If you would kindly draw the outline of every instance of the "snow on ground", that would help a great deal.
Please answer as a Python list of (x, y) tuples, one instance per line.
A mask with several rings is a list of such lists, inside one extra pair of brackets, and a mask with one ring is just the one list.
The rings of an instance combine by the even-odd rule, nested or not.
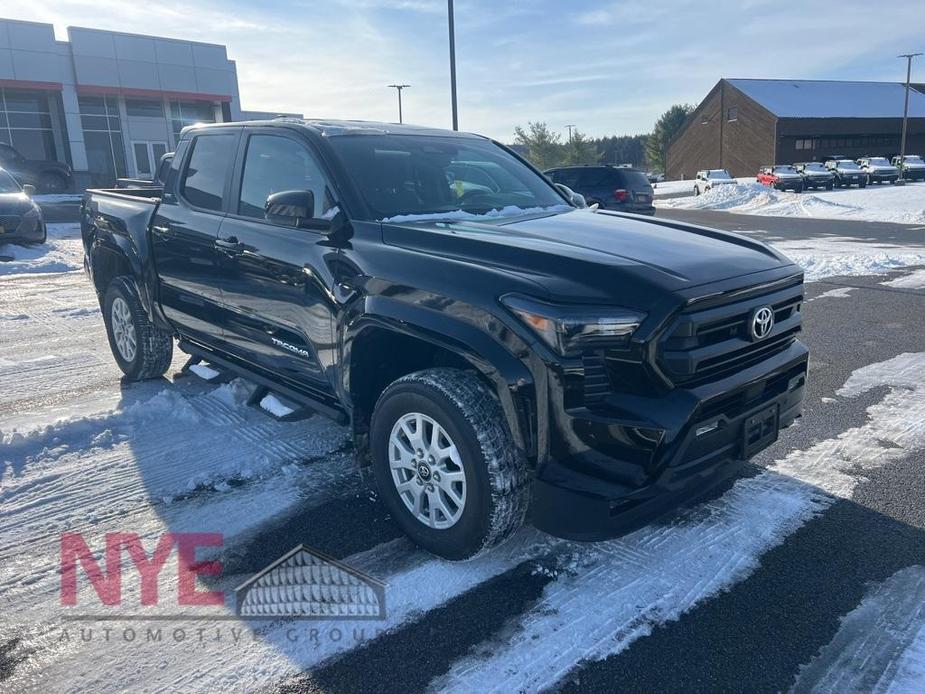
[(508, 642), (491, 644), (455, 663), (437, 688), (457, 692), (482, 691), (538, 691), (553, 686), (581, 661), (600, 659), (620, 651), (661, 622), (674, 620), (705, 599), (742, 580), (754, 571), (763, 552), (778, 544), (836, 497), (849, 498), (855, 486), (871, 471), (925, 448), (925, 353), (900, 355), (883, 363), (869, 365), (855, 372), (837, 394), (852, 398), (884, 385), (891, 389), (881, 402), (868, 407), (868, 422), (804, 450), (796, 450), (755, 477), (739, 481), (729, 492), (668, 526), (650, 526), (619, 540), (592, 545), (578, 550), (559, 578), (548, 584), (538, 605), (510, 625)]
[(925, 247), (861, 241), (850, 238), (832, 236), (791, 241), (775, 241), (770, 244), (803, 268), (807, 281), (815, 281), (830, 277), (845, 276), (866, 276), (886, 274), (890, 271), (925, 264)]
[(925, 289), (925, 270), (917, 270), (902, 277), (883, 282), (883, 286), (888, 286), (896, 288), (909, 289)]
[(33, 196), (33, 200), (40, 205), (55, 204), (78, 204), (82, 201), (83, 193), (63, 193), (61, 194), (38, 194)]
[(904, 186), (876, 185), (861, 189), (856, 188), (798, 193), (778, 191), (754, 182), (742, 183), (716, 187), (699, 196), (657, 201), (660, 207), (680, 209), (722, 210), (735, 213), (770, 216), (783, 216), (890, 222), (909, 224), (925, 224), (925, 183), (911, 183)]
[[(282, 424), (244, 404), (253, 387), (240, 380), (216, 387), (193, 376), (123, 385), (109, 353), (94, 295), (82, 274), (63, 272), (34, 276), (24, 269), (0, 278), (0, 328), (4, 341), (0, 372), (0, 604), (17, 606), (0, 611), (0, 634), (17, 633), (27, 658), (16, 666), (7, 685), (12, 691), (78, 688), (100, 691), (139, 689), (203, 690), (268, 687), (358, 646), (354, 639), (292, 639), (293, 623), (257, 623), (234, 619), (231, 605), (209, 608), (247, 637), (150, 648), (120, 641), (80, 640), (80, 626), (100, 628), (98, 623), (72, 625), (72, 638), (62, 641), (58, 545), (61, 532), (82, 532), (96, 548), (104, 531), (137, 531), (149, 550), (164, 531), (222, 532), (227, 546), (242, 542), (272, 518), (339, 499), (348, 500), (360, 492), (345, 446), (348, 432), (321, 418)], [(618, 540), (590, 545), (555, 540), (527, 527), (500, 548), (475, 561), (457, 565), (436, 559), (400, 538), (345, 559), (347, 563), (387, 582), (388, 619), (370, 629), (393, 630), (525, 561), (555, 567), (540, 602), (512, 620), (505, 643), (486, 643), (453, 664), (447, 676), (432, 685), (461, 691), (532, 690), (555, 685), (581, 662), (618, 652), (662, 622), (673, 619), (752, 574), (765, 553), (838, 498), (848, 496), (865, 474), (925, 447), (925, 354), (905, 354), (855, 371), (837, 395), (849, 399), (887, 386), (864, 424), (784, 457), (759, 475), (739, 481), (723, 496)], [(782, 250), (811, 257), (874, 254), (878, 260), (850, 264), (857, 272), (915, 264), (899, 250), (832, 238)], [(913, 643), (896, 669), (896, 684), (922, 664)], [(216, 628), (217, 622), (195, 617), (181, 624), (187, 633)], [(846, 270), (829, 257), (809, 263), (815, 273)], [(138, 584), (126, 578), (126, 603), (138, 605)], [(234, 586), (248, 576), (230, 575), (218, 587)], [(172, 587), (165, 587), (164, 610), (175, 604)], [(95, 595), (83, 580), (79, 604)], [(327, 623), (351, 631), (354, 623)]]
[(851, 292), (855, 288), (849, 287), (840, 287), (825, 292), (811, 299), (807, 299), (807, 303), (820, 299), (827, 298), (849, 298)]
[(824, 647), (816, 658), (802, 668), (793, 691), (817, 693), (838, 692), (845, 694), (910, 694), (921, 691), (925, 677), (925, 566), (912, 566), (898, 572), (884, 582), (873, 587), (859, 606), (843, 618), (841, 626), (831, 643)]
[(48, 224), (48, 239), (45, 244), (27, 246), (9, 243), (0, 245), (0, 276), (11, 274), (63, 272), (82, 269), (83, 248), (81, 242), (79, 224), (69, 223), (59, 223), (57, 224)]
[(694, 180), (688, 178), (687, 180), (671, 181), (664, 181), (653, 184), (654, 196), (656, 198), (672, 195), (688, 194), (693, 195)]

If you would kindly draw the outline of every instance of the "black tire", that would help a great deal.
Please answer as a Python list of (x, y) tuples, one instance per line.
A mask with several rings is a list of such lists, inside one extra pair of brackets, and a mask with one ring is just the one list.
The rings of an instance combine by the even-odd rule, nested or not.
[(38, 187), (42, 192), (55, 194), (67, 191), (67, 179), (61, 174), (54, 172), (47, 172), (39, 175)]
[(859, 183), (859, 188), (866, 188), (867, 184), (868, 183), (863, 181)]
[(829, 191), (833, 190), (834, 185), (833, 183), (829, 183), (825, 185), (825, 190)]
[[(104, 296), (103, 305), (103, 314), (110, 346), (115, 360), (129, 381), (137, 381), (161, 377), (170, 366), (173, 355), (173, 341), (171, 333), (156, 326), (149, 320), (140, 301), (134, 282), (126, 277), (116, 277), (110, 284)], [(119, 298), (127, 305), (135, 333), (135, 350), (133, 358), (128, 359), (120, 352), (114, 332), (113, 323), (113, 303)]]
[[(380, 396), (372, 416), (371, 435), (373, 470), (383, 502), (401, 529), (417, 544), (431, 553), (450, 560), (469, 559), (501, 543), (523, 524), (529, 502), (529, 471), (522, 455), (517, 451), (500, 404), (490, 389), (472, 372), (446, 368), (435, 368), (414, 373), (396, 380)], [(464, 474), (466, 495), (461, 514), (456, 522), (443, 530), (431, 527), (415, 516), (402, 499), (393, 479), (389, 458), (390, 442), (393, 430), (404, 415), (420, 412), (439, 424), (452, 440), (458, 450)]]

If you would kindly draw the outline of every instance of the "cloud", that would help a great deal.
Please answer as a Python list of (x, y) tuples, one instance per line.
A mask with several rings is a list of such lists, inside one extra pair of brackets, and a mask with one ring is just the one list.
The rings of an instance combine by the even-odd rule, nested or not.
[[(921, 9), (920, 3), (871, 3), (867, 0), (843, 0), (834, 14), (830, 4), (781, 5), (770, 0), (661, 0), (657, 3), (625, 0), (592, 6), (543, 0), (456, 0), (460, 125), (508, 141), (516, 124), (545, 119), (554, 130), (572, 122), (591, 135), (644, 132), (673, 103), (698, 102), (720, 77), (757, 77), (863, 79), (900, 79), (902, 70), (894, 54), (920, 45)], [(445, 0), (338, 0), (331, 2), (267, 0), (260, 4), (236, 0), (169, 0), (165, 2), (127, 3), (122, 0), (47, 0), (5, 7), (3, 16), (52, 23), (63, 40), (68, 24), (226, 44), (230, 58), (237, 62), (242, 105), (245, 109), (294, 111), (313, 116), (392, 120), (397, 117), (395, 93), (386, 86), (397, 81), (413, 85), (403, 93), (404, 114), (409, 121), (441, 127), (450, 126), (450, 110), (446, 7)]]

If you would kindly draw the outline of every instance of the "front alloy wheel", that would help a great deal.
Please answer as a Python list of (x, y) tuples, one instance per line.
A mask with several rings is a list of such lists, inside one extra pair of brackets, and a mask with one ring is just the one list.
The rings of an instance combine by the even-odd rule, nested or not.
[(462, 517), (466, 501), (466, 479), (458, 449), (449, 435), (439, 423), (425, 414), (414, 412), (403, 416), (395, 423), (390, 436), (389, 455), (393, 483), (403, 503), (416, 519), (429, 527), (442, 530), (452, 526)]

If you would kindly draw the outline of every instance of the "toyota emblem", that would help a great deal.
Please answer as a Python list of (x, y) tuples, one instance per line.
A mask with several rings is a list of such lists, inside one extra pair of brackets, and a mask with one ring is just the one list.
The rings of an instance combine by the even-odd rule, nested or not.
[(774, 324), (774, 313), (770, 306), (764, 306), (755, 310), (752, 317), (750, 329), (753, 340), (760, 340), (766, 338), (772, 331)]

